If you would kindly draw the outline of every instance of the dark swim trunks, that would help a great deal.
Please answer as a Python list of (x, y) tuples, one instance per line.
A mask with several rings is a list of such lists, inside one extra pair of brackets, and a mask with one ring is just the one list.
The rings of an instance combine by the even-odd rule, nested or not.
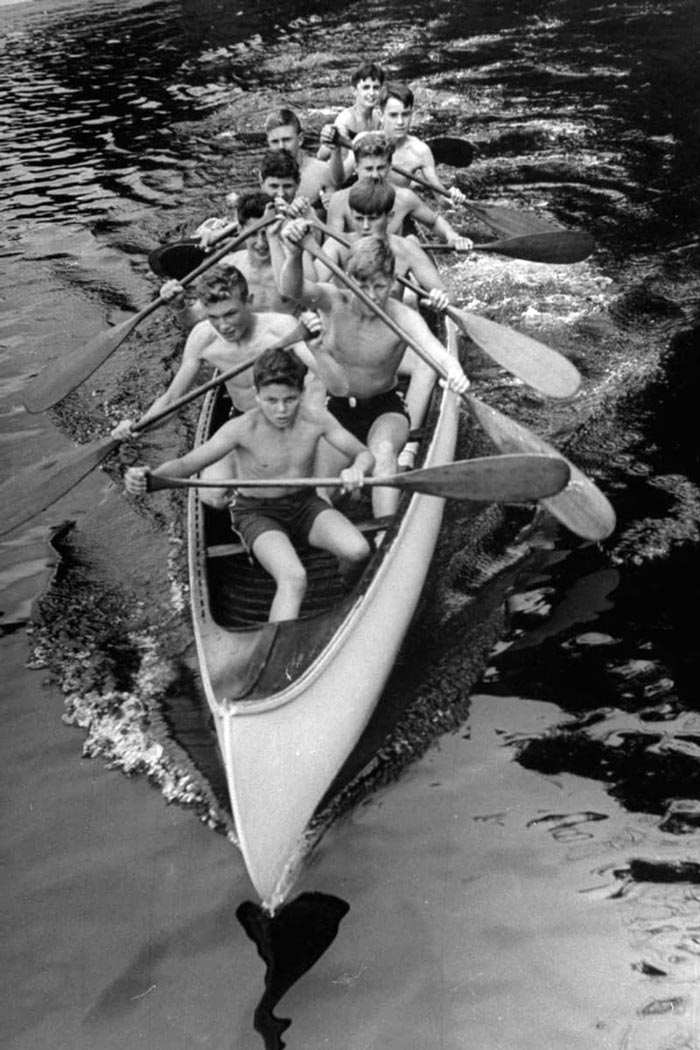
[(405, 404), (404, 396), (398, 388), (388, 391), (370, 398), (351, 398), (332, 396), (327, 399), (327, 408), (344, 427), (365, 445), (373, 423), (381, 416), (390, 413), (398, 414), (404, 417), (410, 425), (409, 417)]
[(230, 505), (231, 526), (239, 535), (246, 549), (250, 552), (256, 539), (265, 532), (272, 531), (282, 532), (293, 541), (306, 542), (316, 518), (325, 511), (331, 509), (329, 503), (319, 497), (314, 490), (307, 490), (276, 498), (261, 498), (237, 494)]

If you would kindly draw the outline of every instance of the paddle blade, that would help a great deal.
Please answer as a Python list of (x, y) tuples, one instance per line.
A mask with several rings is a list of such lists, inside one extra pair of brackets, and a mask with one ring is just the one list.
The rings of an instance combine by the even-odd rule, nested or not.
[(595, 250), (595, 242), (592, 236), (585, 232), (562, 230), (514, 237), (489, 244), (478, 244), (473, 246), (475, 251), (496, 253), (512, 258), (536, 262), (554, 264), (573, 264), (585, 259)]
[(468, 167), (474, 159), (476, 152), (475, 147), (467, 140), (463, 138), (447, 136), (440, 136), (426, 140), (437, 163), (442, 163), (456, 167)]
[(78, 446), (44, 459), (21, 472), (0, 485), (0, 536), (24, 523), (52, 504), (69, 491), (108, 455), (119, 444), (118, 440), (108, 437), (88, 444)]
[(23, 403), (28, 412), (35, 413), (45, 411), (60, 401), (85, 380), (113, 353), (152, 309), (148, 306), (144, 311), (99, 334), (86, 345), (73, 349), (45, 367), (34, 380), (30, 382), (23, 396)]
[(557, 495), (542, 499), (543, 504), (553, 516), (574, 533), (587, 540), (598, 542), (610, 536), (616, 525), (615, 513), (609, 501), (589, 478), (543, 439), (515, 421), (466, 393), (465, 397), (479, 423), (497, 447), (506, 453), (532, 453), (559, 456), (568, 464), (571, 476), (568, 485)]
[(574, 395), (580, 386), (581, 378), (579, 372), (571, 362), (559, 352), (532, 338), (508, 327), (455, 307), (450, 307), (447, 312), (459, 324), (463, 331), (479, 348), (500, 365), (534, 388), (551, 397), (566, 398)]
[(501, 502), (526, 502), (553, 495), (562, 490), (569, 480), (570, 473), (567, 463), (558, 455), (515, 454), (476, 458), (408, 472), (389, 479), (371, 479), (371, 484), (386, 485), (444, 498), (474, 501)]
[(181, 280), (198, 267), (205, 260), (207, 253), (200, 247), (197, 239), (191, 238), (158, 247), (148, 254), (148, 263), (152, 271), (159, 277)]
[(464, 206), (485, 224), (503, 237), (513, 237), (530, 234), (557, 231), (559, 228), (536, 215), (522, 212), (502, 206), (496, 206), (482, 205), (468, 200)]

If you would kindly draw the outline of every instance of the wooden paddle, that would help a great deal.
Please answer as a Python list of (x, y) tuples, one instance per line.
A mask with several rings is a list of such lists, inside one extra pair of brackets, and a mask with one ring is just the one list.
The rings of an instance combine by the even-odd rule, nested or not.
[[(575, 366), (556, 350), (508, 327), (450, 305), (446, 311), (460, 326), (469, 339), (498, 364), (534, 388), (549, 396), (563, 398), (573, 396), (579, 388), (581, 377)], [(350, 247), (351, 241), (318, 220), (313, 220), (314, 226), (346, 247)], [(419, 285), (401, 276), (398, 282), (423, 298), (427, 298), (428, 292)]]
[(471, 249), (456, 249), (445, 242), (432, 242), (421, 244), (424, 249), (434, 251), (471, 251), (493, 253), (521, 260), (553, 264), (573, 264), (586, 259), (595, 249), (595, 240), (586, 232), (561, 230), (523, 235), (483, 244), (474, 244)]
[[(168, 301), (160, 296), (134, 316), (101, 333), (86, 345), (70, 351), (46, 367), (27, 387), (23, 399), (26, 410), (33, 413), (44, 411), (60, 401), (85, 380), (110, 356), (142, 321)], [(180, 282), (184, 287), (194, 282), (198, 277), (258, 230), (277, 220), (277, 215), (264, 217), (212, 254)], [(225, 229), (217, 236), (216, 242), (228, 234)]]
[[(92, 442), (76, 446), (42, 460), (9, 479), (0, 485), (0, 535), (3, 535), (27, 521), (51, 505), (68, 492), (125, 440), (108, 436)], [(146, 420), (142, 419), (133, 425), (132, 434), (138, 434), (149, 429), (162, 420), (215, 387), (242, 373), (253, 365), (258, 355), (220, 374), (181, 397)], [(273, 346), (280, 348), (303, 338), (305, 330), (300, 324), (291, 334)]]
[(436, 163), (443, 163), (455, 167), (468, 167), (473, 161), (477, 151), (474, 145), (465, 138), (449, 136), (438, 136), (426, 140), (426, 144), (430, 148)]
[[(463, 500), (497, 502), (524, 502), (552, 495), (562, 490), (569, 480), (569, 467), (559, 455), (520, 455), (483, 457), (381, 477), (366, 477), (364, 487), (386, 487), (444, 498)], [(342, 487), (342, 481), (339, 477), (329, 478), (228, 479), (209, 481), (202, 481), (195, 478), (176, 478), (149, 472), (146, 477), (148, 491), (177, 488), (237, 488), (241, 489), (278, 487), (291, 488)]]
[[(571, 472), (571, 481), (562, 492), (543, 501), (548, 510), (570, 530), (585, 539), (595, 541), (603, 540), (614, 531), (616, 520), (612, 506), (593, 482), (566, 459)], [(542, 439), (511, 419), (466, 392), (460, 395), (470, 407), (479, 423), (495, 445), (504, 452), (532, 452), (562, 456), (559, 452)], [(409, 346), (443, 378), (447, 378), (446, 371), (423, 347), (399, 326), (389, 314), (369, 297), (357, 284), (320, 249), (311, 236), (304, 240), (304, 248), (325, 265), (372, 311), (404, 342)]]

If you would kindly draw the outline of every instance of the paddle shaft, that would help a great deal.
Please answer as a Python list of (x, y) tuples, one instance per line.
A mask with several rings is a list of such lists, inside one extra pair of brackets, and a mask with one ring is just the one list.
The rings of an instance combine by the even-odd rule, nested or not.
[[(363, 487), (386, 487), (443, 498), (478, 501), (522, 502), (554, 494), (568, 484), (569, 468), (559, 456), (516, 454), (511, 456), (493, 456), (460, 461), (383, 477), (365, 477)], [(325, 487), (339, 488), (344, 485), (341, 477), (247, 479), (239, 478), (204, 480), (193, 478), (178, 478), (149, 472), (146, 476), (147, 492), (175, 488), (199, 488), (266, 489), (274, 488), (301, 489)], [(270, 497), (272, 506), (276, 497)]]

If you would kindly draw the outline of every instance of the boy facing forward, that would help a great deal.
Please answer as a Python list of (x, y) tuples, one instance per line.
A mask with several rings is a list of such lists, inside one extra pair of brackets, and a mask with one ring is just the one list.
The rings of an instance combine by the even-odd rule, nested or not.
[[(297, 618), (306, 589), (306, 574), (292, 541), (306, 541), (310, 546), (327, 550), (345, 563), (358, 568), (371, 553), (366, 539), (345, 516), (318, 497), (314, 489), (278, 487), (245, 489), (245, 479), (302, 478), (311, 477), (317, 446), (322, 439), (353, 462), (341, 474), (344, 489), (359, 488), (374, 464), (373, 456), (362, 443), (345, 430), (327, 410), (310, 407), (302, 401), (305, 367), (291, 352), (272, 349), (263, 353), (254, 365), (255, 407), (223, 425), (207, 442), (183, 456), (160, 465), (153, 474), (186, 478), (215, 463), (239, 479), (231, 505), (232, 528), (240, 535), (245, 546), (276, 581), (276, 591), (268, 619), (273, 621)], [(146, 493), (148, 467), (132, 467), (125, 473), (126, 490), (134, 496)]]
[[(283, 229), (283, 236), (288, 252), (280, 276), (281, 292), (319, 310), (323, 325), (323, 347), (345, 370), (348, 382), (348, 397), (330, 397), (328, 407), (342, 425), (368, 446), (375, 459), (375, 471), (383, 475), (396, 473), (398, 454), (406, 442), (410, 426), (420, 426), (430, 391), (425, 389), (422, 401), (416, 400), (407, 408), (397, 387), (399, 367), (404, 356), (405, 343), (352, 291), (323, 282), (314, 282), (304, 278), (301, 251), (309, 226), (304, 220), (293, 220)], [(445, 349), (416, 310), (390, 297), (394, 279), (395, 261), (388, 240), (374, 236), (365, 236), (354, 243), (346, 259), (346, 272), (371, 299), (381, 308), (445, 370), (448, 386), (457, 393), (467, 390), (469, 382), (460, 365)], [(395, 490), (377, 488), (371, 493), (375, 517), (394, 513), (400, 496)], [(329, 470), (338, 469), (335, 462)]]

